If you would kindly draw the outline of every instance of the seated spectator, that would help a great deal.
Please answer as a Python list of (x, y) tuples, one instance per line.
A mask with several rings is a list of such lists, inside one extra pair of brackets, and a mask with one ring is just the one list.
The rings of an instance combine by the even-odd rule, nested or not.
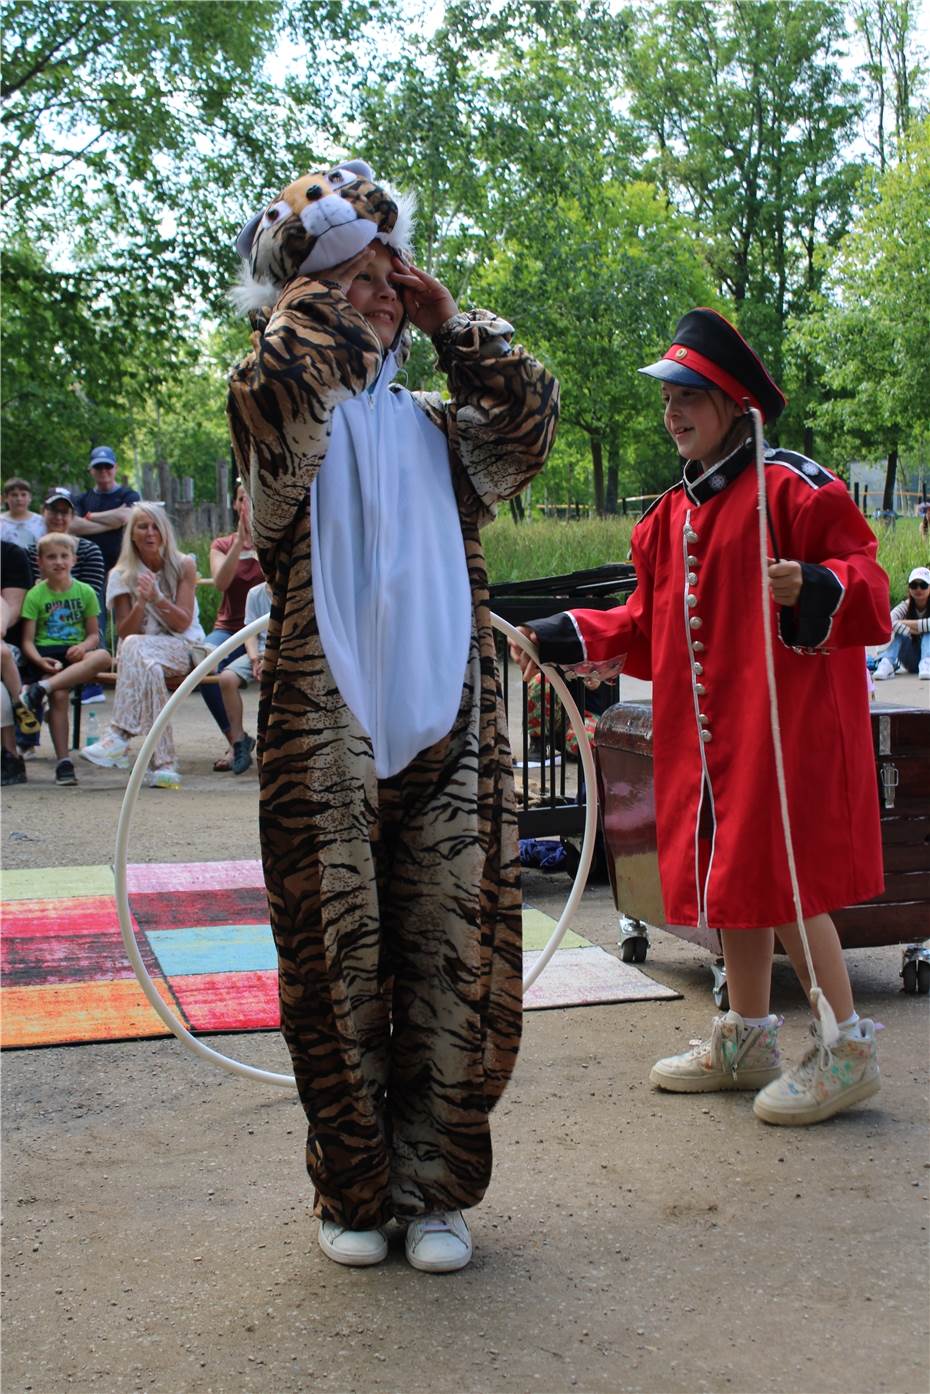
[[(162, 506), (137, 503), (130, 512), (119, 557), (107, 583), (107, 604), (114, 611), (119, 639), (117, 678), (111, 722), (98, 742), (81, 748), (80, 756), (100, 766), (127, 768), (130, 740), (149, 731), (168, 699), (166, 675), (184, 676), (195, 664), (195, 646), (203, 646), (204, 636), (196, 605), (196, 558), (180, 553), (171, 524)], [(168, 725), (158, 741), (143, 782), (154, 787), (176, 788), (180, 783), (172, 731)]]
[(30, 510), (32, 488), (26, 480), (19, 478), (10, 478), (4, 487), (4, 499), (7, 511), (0, 515), (0, 540), (12, 543), (24, 549), (38, 540), (46, 530), (42, 517)]
[[(243, 730), (243, 705), (239, 690), (260, 679), (266, 636), (264, 631), (245, 640), (243, 653), (227, 665), (220, 675), (220, 688), (228, 719), (229, 733), (233, 754), (232, 770), (238, 776), (251, 766), (255, 740)], [(247, 625), (270, 612), (271, 588), (265, 581), (249, 589), (245, 605), (244, 624)]]
[(21, 660), (21, 609), (24, 598), (32, 583), (26, 553), (14, 543), (0, 540), (0, 659), (0, 678), (2, 682), (2, 698), (5, 717), (2, 723), (2, 745), (0, 749), (0, 781), (4, 785), (26, 783), (25, 763), (17, 750), (17, 730), (14, 724), (14, 703), (17, 714), (27, 713), (26, 724), (37, 730), (38, 724), (21, 702), (21, 682), (18, 665)]
[(15, 730), (13, 708), (9, 692), (4, 681), (0, 686), (0, 787), (26, 783), (27, 779), (24, 760), (17, 752), (14, 732)]
[(911, 571), (908, 583), (908, 597), (891, 610), (892, 640), (880, 656), (874, 675), (875, 681), (885, 681), (894, 677), (898, 664), (909, 673), (918, 673), (921, 679), (930, 680), (930, 568), (917, 566)]
[[(76, 537), (77, 551), (73, 577), (91, 586), (97, 595), (101, 610), (102, 647), (112, 647), (107, 644), (105, 609), (105, 585), (106, 569), (102, 551), (98, 543), (87, 537)], [(68, 489), (55, 488), (43, 502), (42, 518), (47, 530), (75, 535), (75, 506)], [(103, 689), (98, 683), (85, 684), (81, 699), (83, 705), (105, 701)], [(27, 550), (34, 581), (38, 579), (38, 561), (35, 543)]]
[(57, 762), (55, 776), (58, 785), (75, 785), (78, 781), (69, 754), (68, 731), (68, 690), (89, 680), (109, 665), (109, 655), (99, 647), (99, 600), (89, 585), (73, 579), (72, 572), (77, 550), (76, 541), (67, 534), (47, 533), (38, 542), (40, 581), (27, 592), (22, 605), (21, 651), (26, 665), (23, 701), (40, 723), (48, 707), (48, 720)]
[[(238, 525), (234, 533), (215, 539), (211, 546), (210, 556), (211, 578), (223, 597), (214, 628), (205, 641), (212, 649), (243, 628), (246, 602), (250, 590), (265, 579), (252, 540), (250, 502), (244, 486), (238, 482), (232, 507)], [(210, 711), (229, 743), (230, 749), (213, 764), (214, 771), (235, 770), (234, 736), (229, 728), (226, 705), (217, 687), (205, 686), (199, 689)], [(234, 662), (245, 655), (245, 647), (239, 646), (222, 660), (216, 671), (220, 673)], [(252, 762), (250, 757), (243, 768)]]

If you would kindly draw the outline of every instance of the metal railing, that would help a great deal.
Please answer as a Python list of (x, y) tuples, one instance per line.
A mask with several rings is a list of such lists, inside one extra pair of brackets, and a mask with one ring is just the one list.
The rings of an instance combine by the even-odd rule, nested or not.
[[(569, 730), (565, 711), (543, 677), (538, 688), (539, 732), (530, 732), (530, 696), (509, 656), (506, 643), (498, 636), (498, 657), (514, 761), (520, 837), (580, 837), (584, 826), (586, 799), (581, 763), (569, 753)], [(607, 609), (617, 606), (636, 586), (635, 572), (631, 564), (618, 564), (522, 582), (502, 582), (490, 588), (492, 611), (516, 626), (572, 608)], [(591, 692), (580, 679), (568, 683), (579, 711), (599, 712), (618, 701), (619, 687), (616, 679)], [(519, 700), (518, 722), (514, 722), (513, 704)]]

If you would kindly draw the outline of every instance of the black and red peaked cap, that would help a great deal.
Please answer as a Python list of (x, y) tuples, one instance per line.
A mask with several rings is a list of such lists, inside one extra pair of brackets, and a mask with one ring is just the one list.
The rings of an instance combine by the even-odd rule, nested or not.
[(756, 354), (731, 323), (716, 311), (706, 308), (696, 308), (679, 319), (672, 345), (658, 362), (637, 370), (644, 374), (678, 385), (702, 389), (718, 388), (740, 405), (756, 407), (767, 424), (776, 420), (786, 405), (786, 399)]

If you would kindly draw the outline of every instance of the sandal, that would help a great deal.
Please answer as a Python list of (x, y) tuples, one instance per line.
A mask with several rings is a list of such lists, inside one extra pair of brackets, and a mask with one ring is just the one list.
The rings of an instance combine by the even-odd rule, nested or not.
[(20, 698), (13, 706), (13, 714), (16, 727), (24, 735), (33, 736), (40, 730), (41, 722), (40, 717)]
[(230, 772), (233, 768), (233, 756), (231, 751), (218, 758), (213, 764), (212, 768), (214, 772)]

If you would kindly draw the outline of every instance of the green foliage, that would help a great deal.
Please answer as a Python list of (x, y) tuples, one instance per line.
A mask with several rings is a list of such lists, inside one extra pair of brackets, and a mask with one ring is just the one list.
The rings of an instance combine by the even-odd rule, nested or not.
[(862, 189), (863, 206), (854, 225), (828, 263), (825, 291), (816, 301), (812, 312), (794, 324), (795, 343), (814, 360), (827, 392), (825, 400), (811, 405), (812, 420), (829, 432), (839, 448), (850, 450), (876, 448), (883, 454), (897, 448), (925, 461), (930, 443), (930, 379), (924, 368), (930, 313), (930, 118), (916, 125), (903, 145), (901, 161)]
[[(610, 0), (448, 0), (441, 9), (411, 0), (390, 11), (359, 0), (225, 0), (8, 0), (3, 25), (3, 423), (6, 465), (46, 483), (82, 478), (88, 446), (105, 439), (141, 465), (162, 455), (210, 494), (214, 458), (227, 450), (223, 375), (247, 343), (226, 302), (238, 226), (297, 172), (345, 152), (367, 156), (378, 174), (420, 195), (416, 255), (466, 305), (484, 302), (513, 320), (520, 341), (555, 368), (563, 384), (563, 425), (546, 475), (533, 494), (612, 510), (618, 497), (664, 488), (674, 467), (650, 385), (635, 370), (665, 348), (677, 317), (695, 303), (716, 305), (736, 320), (789, 393), (780, 441), (811, 451), (813, 422), (835, 448), (880, 454), (894, 434), (915, 459), (926, 453), (927, 402), (910, 390), (926, 333), (926, 267), (930, 262), (919, 123), (926, 74), (913, 0), (657, 0), (620, 9)], [(418, 339), (406, 373), (410, 387), (439, 387), (431, 345)], [(851, 84), (844, 48), (853, 29), (866, 47), (861, 84)], [(862, 111), (882, 182), (863, 177)], [(266, 64), (284, 40), (297, 60), (283, 79)]]
[[(319, 46), (317, 100), (369, 7), (321, 3), (198, 3), (194, 0), (109, 3), (88, 0), (13, 0), (5, 5), (2, 34), (4, 135), (0, 147), (4, 228), (4, 367), (3, 430), (9, 459), (45, 484), (82, 476), (91, 443), (131, 439), (135, 413), (202, 360), (198, 323), (206, 307), (225, 314), (223, 295), (235, 272), (234, 238), (244, 216), (266, 196), (284, 149), (307, 119), (290, 108), (264, 73), (263, 61), (285, 26), (293, 37)], [(188, 405), (172, 386), (181, 413)]]

